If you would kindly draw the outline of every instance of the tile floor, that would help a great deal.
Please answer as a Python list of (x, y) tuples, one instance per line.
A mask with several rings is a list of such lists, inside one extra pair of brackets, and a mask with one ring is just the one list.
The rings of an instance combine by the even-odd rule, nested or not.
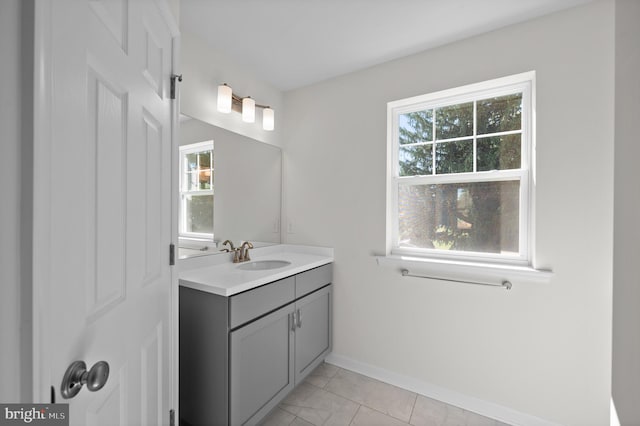
[(476, 426), (509, 426), (504, 423), (455, 407), (329, 364), (323, 363), (302, 383), (263, 421), (262, 426), (357, 426)]

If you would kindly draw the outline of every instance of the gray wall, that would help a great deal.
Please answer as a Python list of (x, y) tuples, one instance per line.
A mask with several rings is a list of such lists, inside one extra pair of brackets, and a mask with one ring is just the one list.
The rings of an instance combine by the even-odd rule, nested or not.
[(615, 218), (614, 249), (613, 328), (613, 353), (612, 392), (615, 405), (622, 425), (640, 425), (640, 276), (637, 270), (640, 239), (640, 186), (638, 175), (638, 162), (640, 158), (640, 137), (638, 131), (638, 121), (640, 117), (640, 2), (636, 0), (617, 0), (616, 5), (616, 46), (615, 55), (616, 75), (615, 98)]
[[(293, 224), (293, 233), (286, 234), (286, 242), (335, 247), (334, 300), (334, 355), (557, 423), (601, 426), (609, 423), (609, 403), (611, 388), (611, 326), (613, 239), (614, 67), (614, 2), (602, 1), (519, 24), (286, 93), (285, 106), (287, 113), (284, 152), (286, 222)], [(549, 285), (516, 281), (510, 292), (433, 280), (401, 277), (398, 271), (377, 266), (372, 254), (385, 252), (386, 154), (386, 102), (531, 70), (537, 72), (537, 204), (536, 253), (540, 266), (553, 268), (555, 275)]]
[(1, 91), (0, 114), (0, 126), (3, 141), (0, 145), (0, 174), (2, 207), (0, 213), (0, 340), (2, 348), (0, 354), (0, 401), (5, 402), (31, 401), (31, 367), (31, 221), (31, 188), (33, 171), (31, 167), (32, 142), (33, 52), (33, 2), (29, 0), (3, 0), (0, 4), (0, 51), (3, 59), (0, 66), (5, 83)]

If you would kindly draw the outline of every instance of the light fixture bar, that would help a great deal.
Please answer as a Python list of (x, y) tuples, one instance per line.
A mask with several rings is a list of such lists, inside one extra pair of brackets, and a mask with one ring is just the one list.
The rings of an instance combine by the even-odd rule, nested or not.
[[(235, 103), (237, 103), (241, 104), (243, 99), (246, 97), (242, 97), (235, 94), (232, 94), (232, 98)], [(264, 109), (266, 108), (270, 108), (270, 106), (256, 103), (255, 106), (256, 108), (260, 108)]]
[(217, 108), (219, 112), (228, 113), (233, 110), (242, 113), (242, 117), (243, 121), (251, 123), (255, 122), (255, 108), (261, 108), (263, 111), (263, 129), (269, 131), (274, 130), (274, 110), (267, 105), (257, 104), (250, 96), (244, 97), (236, 95), (228, 85), (225, 83), (218, 86), (218, 95)]

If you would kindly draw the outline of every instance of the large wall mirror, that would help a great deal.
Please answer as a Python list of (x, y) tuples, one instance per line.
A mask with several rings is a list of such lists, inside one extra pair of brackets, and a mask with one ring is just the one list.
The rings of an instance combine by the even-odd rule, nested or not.
[(282, 157), (280, 148), (226, 130), (187, 116), (181, 115), (179, 137), (180, 141), (179, 170), (180, 176), (179, 231), (180, 236), (179, 259), (197, 256), (220, 253), (220, 243), (229, 239), (235, 244), (248, 240), (258, 246), (280, 243), (281, 180), (282, 168)]

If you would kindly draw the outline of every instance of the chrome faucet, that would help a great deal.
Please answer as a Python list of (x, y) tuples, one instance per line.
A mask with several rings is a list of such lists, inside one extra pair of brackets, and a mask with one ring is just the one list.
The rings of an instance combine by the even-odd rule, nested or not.
[(245, 241), (241, 246), (239, 249), (240, 252), (239, 257), (239, 262), (251, 261), (250, 260), (249, 249), (250, 249), (254, 248), (253, 244), (247, 241)]

